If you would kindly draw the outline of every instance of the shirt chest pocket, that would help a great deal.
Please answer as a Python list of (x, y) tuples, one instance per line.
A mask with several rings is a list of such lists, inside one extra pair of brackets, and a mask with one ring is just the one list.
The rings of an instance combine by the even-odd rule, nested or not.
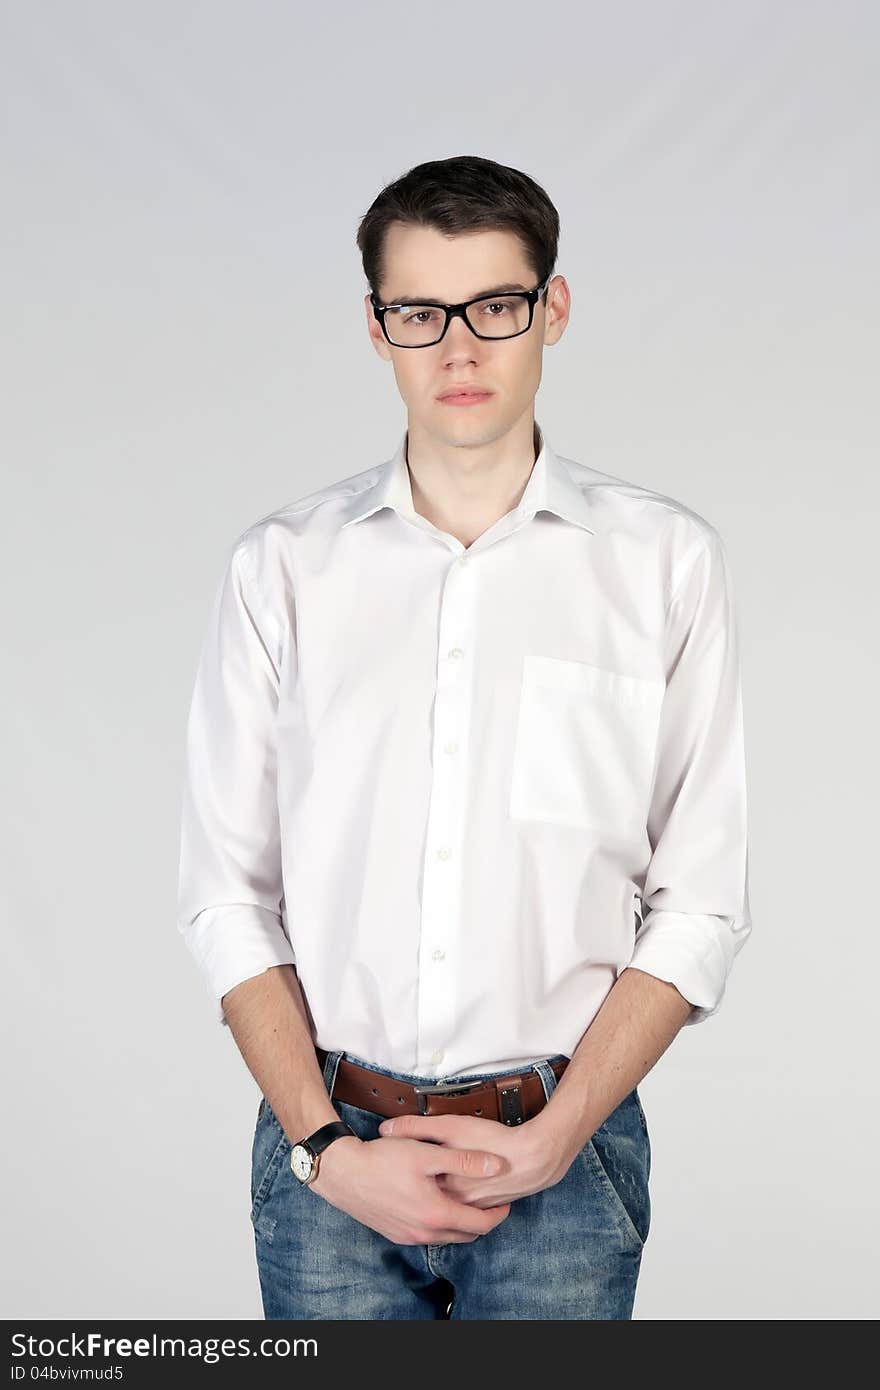
[(628, 675), (578, 661), (527, 653), (524, 657), (510, 788), (509, 812), (514, 819), (545, 821), (595, 830), (616, 838), (641, 838), (647, 818), (664, 688), (664, 681)]

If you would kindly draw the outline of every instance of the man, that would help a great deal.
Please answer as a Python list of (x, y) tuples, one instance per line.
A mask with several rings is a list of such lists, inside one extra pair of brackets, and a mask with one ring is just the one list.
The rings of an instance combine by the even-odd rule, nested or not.
[(630, 1318), (650, 1216), (648, 1131), (636, 1087), (681, 1029), (717, 1012), (733, 960), (749, 934), (744, 756), (736, 624), (726, 555), (714, 526), (678, 501), (558, 455), (534, 418), (544, 347), (558, 343), (569, 319), (570, 289), (555, 267), (559, 219), (545, 192), (525, 174), (473, 156), (419, 165), (381, 193), (360, 223), (368, 333), (379, 357), (392, 365), (408, 425), (392, 458), (331, 483), (251, 525), (234, 543), (205, 637), (190, 711), (182, 824), (179, 926), (262, 1094), (254, 1137), (251, 1213), (266, 1318)]

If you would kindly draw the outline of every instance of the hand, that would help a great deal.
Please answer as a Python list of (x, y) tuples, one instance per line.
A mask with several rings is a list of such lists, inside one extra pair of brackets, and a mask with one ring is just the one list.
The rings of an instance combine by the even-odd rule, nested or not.
[(317, 1176), (309, 1186), (312, 1192), (397, 1244), (466, 1243), (492, 1230), (509, 1215), (510, 1205), (494, 1201), (492, 1212), (482, 1212), (443, 1189), (439, 1180), (453, 1173), (459, 1176), (482, 1174), (486, 1161), (491, 1165), (501, 1162), (481, 1147), (453, 1147), (381, 1138), (367, 1141), (348, 1135), (334, 1141), (321, 1155)]
[(458, 1200), (479, 1208), (494, 1208), (553, 1185), (561, 1179), (568, 1166), (560, 1161), (544, 1127), (538, 1123), (538, 1116), (518, 1126), (509, 1126), (500, 1121), (468, 1115), (449, 1115), (427, 1116), (406, 1114), (383, 1120), (379, 1127), (379, 1134), (408, 1143), (433, 1141), (454, 1150), (484, 1150), (500, 1156), (502, 1165), (497, 1175), (484, 1175), (478, 1170), (451, 1170), (438, 1179), (444, 1191)]

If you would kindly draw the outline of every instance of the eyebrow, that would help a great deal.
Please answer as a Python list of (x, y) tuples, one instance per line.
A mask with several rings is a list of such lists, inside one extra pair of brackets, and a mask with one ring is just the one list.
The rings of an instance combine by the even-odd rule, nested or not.
[[(435, 298), (417, 295), (401, 295), (387, 303), (386, 307), (417, 305), (444, 306), (446, 302)], [(510, 293), (527, 291), (527, 287), (518, 282), (508, 282), (478, 292), (468, 299), (475, 299)]]

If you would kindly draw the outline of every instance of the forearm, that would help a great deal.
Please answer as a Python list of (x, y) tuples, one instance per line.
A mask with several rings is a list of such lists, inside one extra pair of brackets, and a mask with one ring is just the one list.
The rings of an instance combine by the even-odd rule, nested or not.
[(325, 1123), (340, 1118), (326, 1090), (312, 1038), (299, 980), (293, 965), (271, 967), (259, 975), (243, 981), (223, 996), (222, 1004), (232, 1033), (250, 1071), (292, 1143), (311, 1133)]
[(539, 1129), (566, 1169), (594, 1132), (652, 1068), (685, 1023), (692, 1006), (672, 984), (632, 967), (624, 969), (578, 1044), (563, 1075), (549, 1101), (530, 1123)]

